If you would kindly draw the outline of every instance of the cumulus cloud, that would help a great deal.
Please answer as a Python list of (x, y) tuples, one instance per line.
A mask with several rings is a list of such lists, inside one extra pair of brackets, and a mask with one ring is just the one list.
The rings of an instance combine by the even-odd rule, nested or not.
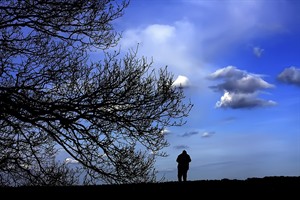
[(285, 83), (292, 84), (299, 86), (300, 86), (300, 68), (297, 68), (293, 66), (290, 66), (292, 67), (286, 68), (277, 76), (277, 78), (278, 80)]
[(215, 72), (209, 75), (208, 78), (212, 80), (220, 79), (224, 79), (224, 82), (215, 86), (211, 86), (212, 89), (219, 91), (223, 91), (225, 90), (229, 92), (246, 93), (252, 93), (260, 89), (265, 89), (275, 87), (262, 79), (260, 75), (248, 73), (248, 72), (240, 70), (233, 66), (227, 66), (227, 67), (220, 69), (219, 69)]
[[(153, 57), (154, 66), (168, 66), (168, 70), (178, 76), (179, 75), (185, 74), (185, 77), (200, 79), (199, 76), (204, 76), (205, 72), (203, 68), (200, 70), (200, 66), (204, 66), (202, 57), (194, 56), (195, 52), (195, 49), (199, 50), (200, 47), (195, 45), (195, 29), (194, 24), (185, 19), (183, 20), (177, 21), (171, 24), (151, 24), (145, 27), (138, 27), (124, 31), (120, 44), (123, 50), (124, 49), (132, 48), (139, 44), (138, 54), (148, 57)], [(202, 55), (204, 51), (196, 54)]]
[(179, 75), (175, 81), (174, 81), (172, 85), (175, 87), (184, 88), (188, 87), (190, 86), (190, 82), (188, 78), (185, 76)]
[(269, 106), (277, 104), (273, 101), (269, 100), (264, 100), (257, 97), (261, 90), (264, 89), (272, 88), (275, 86), (263, 80), (261, 75), (249, 73), (249, 72), (238, 69), (233, 66), (227, 66), (227, 67), (219, 69), (214, 72), (208, 76), (208, 79), (213, 80), (218, 80), (220, 79), (224, 81), (219, 84), (209, 87), (215, 91), (224, 93), (220, 100), (216, 104), (216, 108), (248, 108), (264, 106)]
[(216, 106), (218, 108), (224, 107), (224, 108), (228, 107), (236, 109), (237, 108), (248, 108), (264, 106), (271, 106), (276, 105), (276, 102), (269, 100), (268, 101), (261, 99), (257, 98), (257, 94), (255, 93), (241, 93), (231, 92), (225, 91), (224, 95), (221, 97), (220, 101), (217, 101)]

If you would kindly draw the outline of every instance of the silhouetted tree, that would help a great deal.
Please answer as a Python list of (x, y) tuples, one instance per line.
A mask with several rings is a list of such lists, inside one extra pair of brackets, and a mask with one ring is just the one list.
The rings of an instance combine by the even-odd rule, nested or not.
[[(185, 102), (185, 97), (182, 89), (173, 87), (173, 76), (168, 72), (166, 67), (158, 70), (152, 69), (152, 61), (148, 62), (146, 58), (138, 58), (136, 52), (129, 50), (128, 54), (122, 57), (116, 52), (108, 53), (110, 48), (117, 45), (120, 35), (114, 30), (112, 22), (123, 15), (129, 2), (125, 1), (101, 0), (51, 0), (47, 1), (33, 0), (19, 1), (1, 1), (0, 8), (1, 17), (0, 26), (0, 115), (0, 172), (13, 172), (12, 168), (21, 169), (21, 174), (26, 173), (33, 177), (38, 173), (27, 170), (28, 163), (38, 166), (39, 172), (45, 174), (54, 167), (58, 174), (66, 169), (66, 165), (60, 165), (54, 162), (49, 166), (41, 163), (47, 163), (52, 155), (47, 153), (47, 148), (62, 148), (71, 156), (79, 162), (86, 171), (86, 184), (100, 180), (109, 183), (119, 183), (155, 181), (155, 172), (154, 164), (156, 155), (163, 156), (167, 155), (161, 150), (168, 145), (162, 130), (169, 126), (181, 126), (186, 122), (182, 119), (187, 116), (192, 106), (189, 101)], [(97, 50), (102, 61), (95, 61), (89, 58), (89, 52)], [(32, 181), (33, 184), (45, 184), (38, 181)], [(66, 180), (67, 185), (75, 180)]]
[[(0, 148), (0, 186), (46, 185), (60, 185), (62, 186), (78, 184), (81, 173), (80, 168), (71, 168), (64, 163), (61, 163), (55, 159), (59, 149), (54, 148), (54, 143), (51, 138), (39, 135), (35, 138), (37, 134), (33, 133), (34, 134), (26, 134), (27, 138), (20, 138), (16, 140), (10, 138), (14, 134), (7, 134), (1, 135), (1, 142), (3, 142), (4, 137), (7, 136), (6, 141), (8, 143), (1, 143)], [(12, 144), (16, 141), (18, 144)]]

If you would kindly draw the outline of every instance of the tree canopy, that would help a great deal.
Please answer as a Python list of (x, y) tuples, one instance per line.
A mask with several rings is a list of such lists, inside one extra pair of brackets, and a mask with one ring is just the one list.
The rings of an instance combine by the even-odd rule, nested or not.
[[(12, 184), (9, 180), (15, 179), (14, 185), (31, 184), (42, 184), (41, 180), (48, 180), (44, 177), (52, 170), (61, 178), (65, 172), (71, 175), (76, 172), (66, 168), (65, 164), (55, 161), (58, 149), (62, 149), (79, 162), (85, 172), (85, 183), (89, 184), (99, 180), (109, 183), (126, 183), (155, 181), (155, 156), (165, 156), (163, 149), (168, 143), (163, 132), (166, 127), (183, 125), (192, 105), (189, 101), (184, 101), (185, 97), (183, 90), (173, 86), (173, 76), (166, 68), (153, 68), (153, 62), (144, 57), (138, 57), (136, 50), (129, 50), (125, 56), (109, 50), (117, 45), (121, 35), (113, 28), (113, 21), (122, 16), (129, 3), (128, 1), (101, 0), (29, 0), (23, 1), (12, 0), (0, 2), (0, 151), (0, 184)], [(90, 51), (97, 49), (103, 60), (94, 62), (89, 57)], [(62, 184), (53, 177), (49, 177), (49, 181), (43, 184)], [(77, 180), (65, 178), (64, 184), (74, 184)], [(24, 178), (28, 181), (24, 184)]]

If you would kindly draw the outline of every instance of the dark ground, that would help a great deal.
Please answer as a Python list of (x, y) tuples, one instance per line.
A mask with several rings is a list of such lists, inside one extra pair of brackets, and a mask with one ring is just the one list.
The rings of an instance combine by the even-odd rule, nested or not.
[(270, 197), (274, 197), (277, 199), (280, 197), (284, 199), (299, 199), (300, 195), (300, 177), (290, 177), (280, 176), (278, 177), (250, 178), (243, 180), (228, 179), (216, 180), (205, 180), (181, 182), (144, 183), (136, 184), (108, 185), (80, 186), (58, 187), (0, 187), (0, 195), (11, 197), (15, 196), (24, 198), (31, 197), (42, 197), (46, 199), (56, 197), (92, 197), (98, 199), (118, 197), (119, 198), (131, 198), (143, 197), (143, 199), (166, 197), (175, 198), (183, 196), (191, 197), (199, 199), (205, 199), (213, 197), (237, 197), (240, 199), (249, 199), (249, 197), (261, 198)]

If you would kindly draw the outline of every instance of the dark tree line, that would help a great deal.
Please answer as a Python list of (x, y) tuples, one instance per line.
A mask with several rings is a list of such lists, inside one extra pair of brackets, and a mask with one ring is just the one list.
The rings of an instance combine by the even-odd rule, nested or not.
[[(162, 133), (165, 128), (171, 126), (180, 126), (185, 123), (184, 119), (190, 111), (192, 104), (184, 101), (185, 97), (182, 89), (173, 87), (173, 77), (166, 67), (158, 69), (152, 67), (152, 62), (143, 57), (138, 59), (135, 51), (129, 50), (127, 55), (121, 57), (118, 53), (108, 50), (117, 45), (121, 36), (114, 28), (112, 23), (123, 15), (130, 2), (125, 1), (103, 0), (27, 0), (23, 1), (12, 0), (8, 1), (0, 1), (0, 161), (0, 185), (70, 185), (78, 183), (78, 176), (84, 172), (86, 185), (100, 180), (109, 183), (155, 182), (156, 170), (154, 166), (156, 156), (166, 156), (162, 149), (169, 145)], [(55, 160), (60, 148), (80, 163), (80, 169), (69, 168), (65, 163)], [(101, 56), (101, 61), (93, 62), (89, 57), (89, 53), (96, 48)]]

